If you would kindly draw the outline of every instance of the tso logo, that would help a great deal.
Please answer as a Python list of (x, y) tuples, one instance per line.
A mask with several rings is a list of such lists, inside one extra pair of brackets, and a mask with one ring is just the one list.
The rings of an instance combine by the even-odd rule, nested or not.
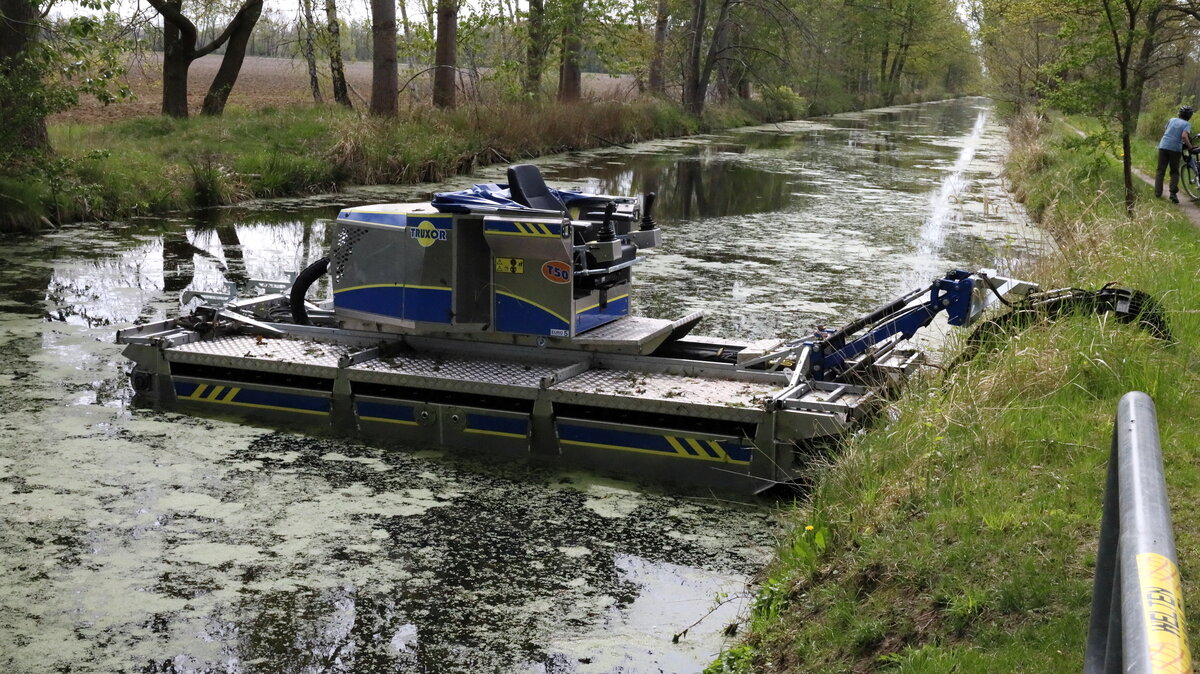
[(426, 248), (438, 241), (446, 241), (448, 232), (444, 229), (439, 229), (434, 226), (432, 222), (425, 220), (420, 223), (417, 227), (408, 227), (410, 237), (416, 239), (421, 246)]
[(571, 282), (571, 268), (567, 263), (556, 260), (551, 260), (544, 263), (542, 267), (542, 273), (544, 277), (552, 282), (559, 284), (566, 284)]

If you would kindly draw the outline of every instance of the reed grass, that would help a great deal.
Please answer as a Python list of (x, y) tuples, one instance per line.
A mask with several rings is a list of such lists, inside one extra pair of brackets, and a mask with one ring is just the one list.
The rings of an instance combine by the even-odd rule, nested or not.
[[(1120, 164), (1080, 144), (1074, 131), (1034, 118), (1014, 121), (1009, 176), (1058, 241), (1057, 252), (1027, 265), (1020, 275), (1048, 287), (1098, 287), (1109, 282), (1145, 290), (1159, 299), (1167, 310), (1176, 342), (1170, 345), (1103, 315), (1079, 315), (1030, 327), (948, 373), (932, 373), (916, 382), (868, 432), (851, 439), (826, 465), (818, 466), (814, 491), (791, 515), (791, 531), (781, 537), (779, 560), (763, 574), (743, 642), (720, 656), (709, 672), (1028, 672), (1081, 670), (1108, 452), (1117, 399), (1129, 390), (1143, 390), (1155, 399), (1186, 598), (1195, 606), (1200, 568), (1200, 522), (1192, 506), (1200, 497), (1200, 466), (1195, 459), (1200, 415), (1200, 313), (1200, 238), (1196, 229), (1165, 202), (1149, 199), (1149, 188), (1139, 187), (1140, 203), (1132, 220), (1124, 215)], [(820, 527), (828, 544), (814, 564), (793, 553), (799, 542)]]
[(226, 204), (247, 198), (285, 196), (335, 190), (346, 184), (399, 184), (444, 180), (487, 164), (517, 161), (545, 154), (622, 144), (778, 119), (784, 110), (764, 104), (712, 108), (701, 120), (685, 114), (679, 106), (656, 98), (626, 102), (585, 102), (573, 105), (501, 103), (465, 106), (448, 112), (415, 105), (392, 119), (373, 118), (337, 107), (305, 107), (253, 110), (231, 108), (221, 118), (199, 117), (183, 120), (161, 117), (139, 118), (107, 125), (58, 125), (49, 129), (56, 155), (30, 162), (18, 171), (6, 170), (0, 189), (0, 229), (35, 229), (48, 222), (112, 218)]

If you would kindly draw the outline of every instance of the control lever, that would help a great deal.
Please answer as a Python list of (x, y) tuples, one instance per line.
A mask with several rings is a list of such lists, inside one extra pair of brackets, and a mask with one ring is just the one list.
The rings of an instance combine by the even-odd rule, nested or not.
[(655, 229), (657, 225), (652, 216), (652, 210), (656, 197), (656, 193), (650, 192), (643, 197), (643, 211), (640, 229), (644, 231)]
[(616, 236), (612, 221), (616, 206), (615, 202), (610, 201), (605, 208), (603, 223), (597, 232), (597, 241), (602, 242), (610, 242), (614, 241)]

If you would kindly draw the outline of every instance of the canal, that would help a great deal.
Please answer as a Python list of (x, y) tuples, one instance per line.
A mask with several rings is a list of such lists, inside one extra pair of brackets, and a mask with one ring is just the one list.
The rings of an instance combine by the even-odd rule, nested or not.
[[(9, 239), (0, 250), (0, 625), (0, 668), (14, 672), (698, 672), (717, 654), (748, 606), (748, 584), (772, 555), (783, 504), (679, 492), (577, 472), (484, 463), (427, 448), (374, 446), (213, 418), (188, 417), (133, 405), (115, 329), (173, 315), (182, 289), (213, 290), (251, 278), (278, 278), (323, 255), (330, 229), (320, 222), (345, 205), (428, 199), (430, 192), (504, 180), (500, 165), (450, 184), (357, 188), (335, 195), (254, 203), (195, 215), (69, 226), (38, 237)], [(1005, 132), (985, 99), (965, 99), (757, 127), (713, 135), (547, 158), (540, 162), (549, 182), (618, 194), (659, 193), (656, 215), (667, 241), (638, 266), (634, 313), (667, 318), (704, 308), (709, 314), (697, 333), (753, 338), (802, 335), (818, 324), (835, 325), (951, 268), (1009, 267), (1048, 246), (1006, 194), (1001, 176)]]

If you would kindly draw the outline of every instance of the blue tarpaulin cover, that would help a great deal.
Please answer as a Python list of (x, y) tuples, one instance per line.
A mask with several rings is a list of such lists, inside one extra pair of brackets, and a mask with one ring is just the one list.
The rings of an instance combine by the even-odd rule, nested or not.
[[(507, 209), (527, 209), (530, 208), (512, 199), (508, 184), (478, 184), (468, 189), (451, 192), (435, 193), (430, 203), (441, 212), (450, 213), (465, 213), (475, 210), (500, 208)], [(573, 191), (563, 191), (550, 188), (551, 192), (559, 197), (562, 202), (569, 207), (573, 201), (592, 198), (596, 196)]]

